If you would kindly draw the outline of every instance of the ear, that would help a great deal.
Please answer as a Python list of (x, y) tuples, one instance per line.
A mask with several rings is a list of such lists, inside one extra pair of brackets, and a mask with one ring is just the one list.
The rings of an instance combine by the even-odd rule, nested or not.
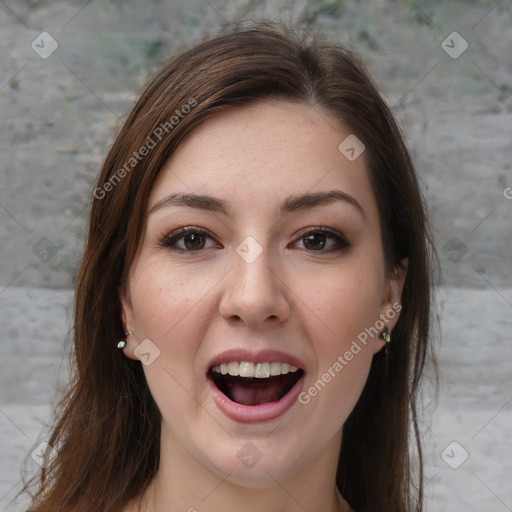
[(134, 333), (133, 335), (124, 335), (124, 338), (127, 344), (123, 351), (126, 356), (131, 359), (138, 360), (134, 353), (135, 348), (139, 345), (136, 336), (136, 326), (135, 317), (130, 298), (123, 293), (120, 293), (121, 309), (121, 316), (124, 332), (130, 331)]
[[(400, 312), (402, 308), (402, 292), (406, 277), (408, 265), (408, 259), (403, 259), (398, 266), (391, 271), (387, 280), (383, 297), (380, 308), (380, 319), (391, 332), (396, 325), (400, 316)], [(374, 354), (381, 350), (386, 341), (380, 338), (375, 341)]]

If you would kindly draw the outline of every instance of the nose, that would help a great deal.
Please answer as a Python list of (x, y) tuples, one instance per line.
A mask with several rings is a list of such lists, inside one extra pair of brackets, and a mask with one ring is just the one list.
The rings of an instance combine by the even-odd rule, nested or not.
[(290, 317), (290, 304), (287, 295), (291, 292), (279, 272), (279, 266), (272, 260), (269, 249), (265, 249), (255, 261), (247, 261), (235, 252), (233, 256), (235, 268), (229, 273), (225, 282), (225, 289), (219, 307), (219, 311), (222, 317), (230, 321), (235, 321), (253, 327), (262, 327), (269, 322), (279, 324)]

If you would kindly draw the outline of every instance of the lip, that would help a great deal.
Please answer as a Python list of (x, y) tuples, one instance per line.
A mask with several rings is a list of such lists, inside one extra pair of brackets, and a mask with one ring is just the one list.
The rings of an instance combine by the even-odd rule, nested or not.
[(287, 394), (277, 401), (265, 403), (257, 405), (246, 405), (240, 404), (231, 400), (218, 389), (211, 378), (207, 379), (212, 397), (217, 406), (228, 418), (241, 423), (259, 423), (273, 420), (281, 416), (295, 404), (304, 385), (305, 379), (304, 374), (294, 385)]
[[(207, 378), (209, 389), (213, 400), (222, 413), (232, 420), (242, 423), (258, 423), (271, 421), (281, 416), (295, 404), (304, 385), (305, 379), (305, 373), (294, 385), (287, 394), (277, 401), (254, 405), (243, 405), (231, 400), (219, 390), (210, 377)], [(294, 356), (281, 351), (273, 350), (250, 351), (246, 349), (232, 349), (219, 354), (209, 362), (206, 370), (207, 374), (211, 367), (226, 362), (234, 361), (261, 362), (275, 362), (288, 363), (305, 371), (305, 365), (301, 360)]]

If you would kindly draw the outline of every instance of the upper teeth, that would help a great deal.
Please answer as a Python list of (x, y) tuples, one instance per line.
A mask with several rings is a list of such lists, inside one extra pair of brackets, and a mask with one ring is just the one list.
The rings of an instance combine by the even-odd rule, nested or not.
[(232, 376), (264, 378), (271, 376), (275, 376), (292, 372), (296, 372), (298, 368), (287, 363), (273, 362), (265, 362), (257, 363), (243, 361), (239, 362), (232, 362), (224, 363), (212, 367), (212, 370), (223, 375), (228, 374)]

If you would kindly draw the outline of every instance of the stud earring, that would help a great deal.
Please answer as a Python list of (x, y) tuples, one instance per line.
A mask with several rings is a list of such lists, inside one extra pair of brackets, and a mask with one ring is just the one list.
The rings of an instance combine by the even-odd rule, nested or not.
[[(127, 345), (127, 344), (126, 340), (122, 340), (118, 342), (117, 347), (119, 349), (124, 349)], [(132, 331), (128, 331), (123, 334), (126, 336), (133, 336), (133, 332)]]
[(388, 352), (388, 345), (390, 344), (391, 340), (391, 332), (389, 328), (389, 327), (386, 326), (381, 334), (381, 338), (385, 341), (385, 353), (387, 356)]

